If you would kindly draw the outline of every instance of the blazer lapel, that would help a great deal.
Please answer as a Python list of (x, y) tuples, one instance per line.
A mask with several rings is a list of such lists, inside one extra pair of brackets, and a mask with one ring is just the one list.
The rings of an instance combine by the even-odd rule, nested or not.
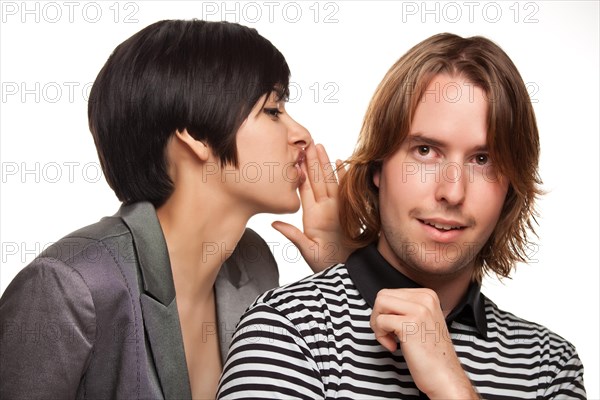
[(183, 345), (177, 308), (175, 298), (167, 307), (144, 293), (141, 298), (145, 326), (155, 363), (165, 398), (170, 399), (191, 399), (191, 392)]
[(191, 391), (180, 324), (175, 297), (175, 291), (167, 247), (155, 210), (151, 203), (142, 202), (121, 207), (118, 214), (129, 228), (132, 233), (142, 275), (143, 291), (141, 295), (141, 303), (145, 329), (154, 359), (155, 365), (165, 398), (170, 399), (191, 399)]
[(220, 270), (215, 285), (215, 291), (217, 307), (218, 329), (222, 361), (225, 362), (233, 334), (241, 316), (260, 294), (278, 285), (278, 272), (276, 263), (270, 250), (262, 238), (250, 229), (246, 229), (231, 256), (225, 261)]
[(232, 255), (229, 259), (225, 261), (220, 270), (215, 285), (215, 292), (217, 308), (218, 332), (222, 362), (225, 362), (235, 329), (241, 316), (248, 306), (256, 299), (258, 292), (252, 285), (248, 285), (249, 281), (247, 271), (235, 262), (236, 258)]

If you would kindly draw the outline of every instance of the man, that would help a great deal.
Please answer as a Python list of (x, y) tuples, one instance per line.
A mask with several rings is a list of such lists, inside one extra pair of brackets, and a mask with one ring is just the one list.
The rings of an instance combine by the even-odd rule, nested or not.
[(220, 382), (219, 398), (420, 398), (445, 399), (494, 398), (585, 398), (582, 366), (573, 345), (547, 329), (501, 310), (479, 291), (485, 272), (508, 278), (516, 262), (527, 260), (528, 232), (533, 231), (535, 198), (541, 193), (538, 173), (539, 143), (534, 113), (524, 83), (513, 63), (499, 47), (483, 37), (463, 38), (448, 33), (431, 37), (412, 48), (387, 73), (371, 101), (356, 148), (340, 188), (341, 223), (357, 249), (346, 262), (297, 283), (265, 293), (254, 303), (239, 323)]

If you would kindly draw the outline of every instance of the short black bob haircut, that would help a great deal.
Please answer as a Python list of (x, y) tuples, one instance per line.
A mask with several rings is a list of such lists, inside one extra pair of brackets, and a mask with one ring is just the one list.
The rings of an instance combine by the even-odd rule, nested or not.
[(205, 141), (223, 165), (229, 164), (237, 166), (236, 132), (261, 96), (275, 92), (280, 100), (288, 97), (290, 71), (284, 57), (272, 44), (255, 30), (235, 23), (194, 20), (165, 20), (154, 23), (135, 34), (117, 47), (99, 73), (91, 89), (88, 106), (89, 127), (92, 133), (106, 180), (120, 201), (126, 204), (141, 201), (151, 201), (155, 207), (161, 206), (173, 192), (173, 184), (167, 172), (166, 146), (170, 138), (176, 131), (185, 129), (197, 140)]

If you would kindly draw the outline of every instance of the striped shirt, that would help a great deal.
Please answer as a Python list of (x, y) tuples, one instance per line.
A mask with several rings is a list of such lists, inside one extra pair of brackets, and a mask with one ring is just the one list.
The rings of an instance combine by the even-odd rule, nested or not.
[[(345, 265), (340, 264), (298, 282), (265, 293), (251, 306), (238, 325), (220, 383), (218, 398), (225, 399), (249, 398), (322, 399), (374, 399), (389, 398), (412, 399), (427, 398), (415, 385), (400, 349), (392, 353), (380, 345), (370, 327), (369, 321), (377, 291), (383, 288), (419, 287), (386, 262), (373, 245), (354, 252)], [(472, 284), (461, 304), (454, 309), (446, 320), (453, 344), (465, 371), (483, 399), (513, 399), (586, 398), (583, 382), (583, 367), (574, 347), (564, 339), (540, 325), (526, 321), (500, 309), (479, 291), (479, 285)], [(423, 334), (438, 335), (437, 331)]]

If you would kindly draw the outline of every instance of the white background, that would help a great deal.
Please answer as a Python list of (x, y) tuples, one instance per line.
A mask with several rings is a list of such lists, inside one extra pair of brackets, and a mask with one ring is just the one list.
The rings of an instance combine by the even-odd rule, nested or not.
[[(132, 2), (39, 2), (3, 1), (1, 7), (0, 76), (2, 84), (0, 117), (2, 181), (0, 203), (2, 265), (0, 271), (0, 292), (40, 250), (71, 231), (114, 213), (120, 205), (99, 172), (95, 148), (87, 127), (87, 95), (89, 86), (115, 46), (137, 31), (156, 20), (173, 18), (226, 19), (254, 27), (281, 50), (291, 67), (293, 86), (289, 112), (309, 129), (316, 141), (324, 144), (332, 158), (346, 158), (353, 149), (366, 107), (377, 84), (394, 61), (413, 45), (431, 35), (446, 31), (464, 35), (485, 35), (500, 45), (515, 62), (530, 90), (540, 129), (542, 150), (541, 173), (548, 194), (539, 202), (540, 220), (538, 247), (532, 250), (533, 263), (519, 267), (513, 279), (500, 283), (494, 279), (485, 280), (484, 292), (500, 306), (524, 318), (540, 322), (575, 344), (586, 368), (586, 388), (590, 399), (599, 399), (599, 200), (599, 90), (599, 2), (524, 1), (472, 2), (365, 2), (361, 1), (253, 2), (140, 1)], [(251, 220), (250, 225), (270, 243), (280, 266), (282, 284), (297, 280), (310, 272), (295, 250), (269, 224), (278, 218), (300, 225), (300, 213), (290, 216), (261, 215)]]

